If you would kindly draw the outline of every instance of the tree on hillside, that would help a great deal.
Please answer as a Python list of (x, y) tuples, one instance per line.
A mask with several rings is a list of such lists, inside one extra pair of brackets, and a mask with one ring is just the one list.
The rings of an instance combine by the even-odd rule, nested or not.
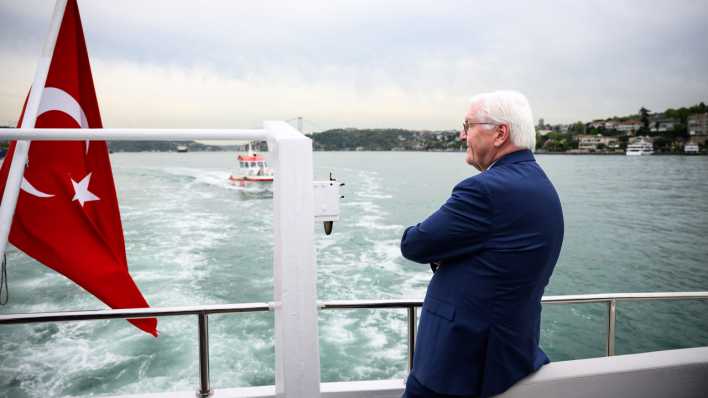
[(625, 151), (628, 144), (629, 137), (625, 135), (620, 135), (619, 137), (618, 135), (618, 140), (619, 148), (623, 151)]
[(653, 145), (656, 152), (670, 152), (671, 150), (672, 142), (673, 142), (670, 138), (662, 136), (658, 136), (660, 137), (655, 138), (653, 142)]
[(645, 107), (641, 107), (639, 111), (641, 126), (639, 130), (638, 135), (646, 135), (650, 132), (649, 123), (649, 118), (650, 110), (646, 109)]
[(579, 134), (583, 133), (585, 130), (585, 125), (583, 122), (579, 121), (569, 126), (569, 132)]

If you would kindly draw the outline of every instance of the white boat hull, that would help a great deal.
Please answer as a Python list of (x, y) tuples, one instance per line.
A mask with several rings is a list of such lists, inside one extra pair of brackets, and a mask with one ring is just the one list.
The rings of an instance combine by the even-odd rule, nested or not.
[(239, 176), (231, 175), (229, 178), (229, 182), (233, 185), (243, 186), (256, 184), (259, 185), (270, 185), (273, 181), (273, 176)]

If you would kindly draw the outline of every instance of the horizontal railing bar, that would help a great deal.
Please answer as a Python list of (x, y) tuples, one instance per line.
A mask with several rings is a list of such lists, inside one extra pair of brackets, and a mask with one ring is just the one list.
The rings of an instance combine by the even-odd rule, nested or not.
[(54, 141), (61, 140), (98, 140), (121, 141), (138, 141), (155, 140), (159, 141), (192, 140), (265, 140), (269, 138), (268, 130), (262, 129), (150, 129), (130, 128), (72, 129), (65, 128), (59, 129), (37, 129), (11, 128), (7, 129), (0, 129), (0, 139), (5, 140)]
[[(200, 313), (211, 314), (245, 312), (270, 311), (276, 303), (251, 303), (152, 308), (114, 309), (61, 312), (18, 314), (12, 314), (0, 315), (0, 324), (9, 324), (106, 319), (131, 319), (168, 316), (195, 315)], [(564, 304), (605, 303), (613, 301), (680, 300), (703, 300), (708, 299), (708, 292), (655, 292), (651, 293), (624, 293), (548, 296), (542, 297), (542, 304)], [(326, 300), (318, 302), (319, 307), (324, 310), (337, 309), (365, 309), (388, 308), (392, 309), (418, 307), (422, 306), (423, 300), (419, 299), (390, 299), (388, 300)]]
[(582, 295), (543, 296), (542, 303), (547, 304), (563, 304), (586, 303), (605, 303), (613, 300), (618, 301), (636, 301), (659, 300), (699, 300), (708, 299), (708, 292), (697, 291), (699, 292), (653, 292), (631, 293), (588, 294)]
[[(708, 299), (708, 292), (648, 292), (646, 293), (616, 293), (573, 295), (545, 296), (541, 299), (543, 304), (602, 303), (609, 302), (613, 300), (620, 301), (668, 300), (677, 300)], [(321, 309), (355, 308), (407, 308), (413, 306), (420, 307), (422, 304), (422, 300), (416, 299), (396, 299), (392, 300), (337, 300), (323, 301), (319, 302)]]
[(319, 301), (318, 303), (321, 309), (363, 309), (386, 308), (403, 308), (418, 307), (422, 306), (422, 299), (394, 299), (392, 300), (335, 300)]
[(75, 321), (84, 320), (117, 319), (133, 319), (155, 317), (229, 313), (268, 311), (272, 309), (274, 303), (244, 303), (240, 304), (229, 304), (194, 306), (153, 308), (111, 309), (61, 312), (17, 314), (0, 315), (0, 324), (36, 323), (43, 322)]

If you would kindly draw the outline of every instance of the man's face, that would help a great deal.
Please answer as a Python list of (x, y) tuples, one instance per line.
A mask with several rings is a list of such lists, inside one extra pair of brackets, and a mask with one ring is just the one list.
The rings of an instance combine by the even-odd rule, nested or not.
[(481, 171), (485, 170), (492, 162), (496, 153), (497, 149), (494, 144), (497, 137), (496, 131), (493, 124), (479, 124), (487, 121), (485, 120), (479, 120), (478, 114), (479, 106), (472, 106), (466, 116), (465, 120), (468, 125), (467, 130), (462, 129), (460, 133), (460, 139), (466, 141), (467, 146), (466, 157), (466, 162)]

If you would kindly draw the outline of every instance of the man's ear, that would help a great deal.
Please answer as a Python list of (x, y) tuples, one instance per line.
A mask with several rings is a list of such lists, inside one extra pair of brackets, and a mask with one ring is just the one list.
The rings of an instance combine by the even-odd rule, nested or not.
[(500, 124), (497, 128), (497, 132), (498, 134), (494, 141), (494, 146), (499, 147), (501, 147), (505, 142), (509, 141), (510, 137), (510, 135), (509, 126), (505, 124)]

